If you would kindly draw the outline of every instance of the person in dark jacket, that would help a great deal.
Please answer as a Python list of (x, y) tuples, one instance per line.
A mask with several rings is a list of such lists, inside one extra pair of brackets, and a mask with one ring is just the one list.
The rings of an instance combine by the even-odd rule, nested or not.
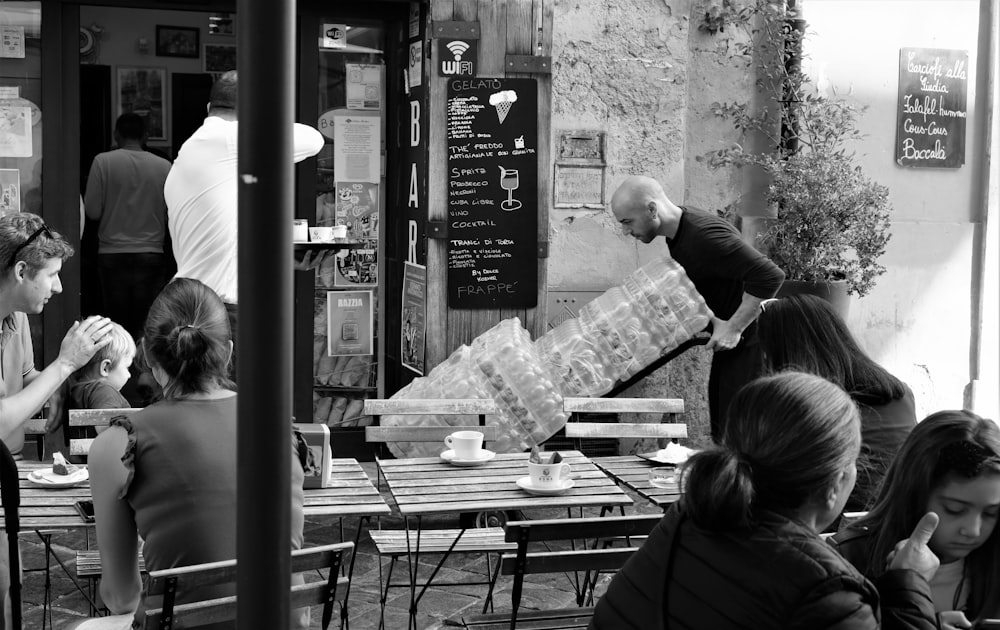
[(866, 510), (886, 470), (905, 439), (916, 424), (914, 397), (909, 387), (874, 361), (862, 350), (842, 318), (827, 301), (813, 295), (796, 295), (762, 303), (762, 311), (758, 318), (758, 336), (765, 374), (792, 368), (820, 376), (845, 389), (860, 409), (862, 444), (859, 460), (857, 483), (845, 507), (850, 512)]
[(591, 630), (659, 629), (766, 630), (773, 629), (834, 630), (888, 629), (937, 630), (928, 582), (939, 564), (926, 545), (936, 527), (937, 517), (928, 513), (900, 546), (889, 569), (874, 585), (820, 539), (819, 533), (839, 515), (855, 481), (855, 462), (860, 446), (860, 424), (856, 405), (842, 389), (820, 377), (788, 371), (753, 381), (738, 392), (730, 408), (721, 445), (695, 454), (682, 471), (683, 498), (670, 509), (643, 545), (613, 579), (596, 605)]
[(889, 470), (871, 511), (833, 538), (833, 545), (866, 576), (876, 577), (884, 570), (886, 557), (893, 552), (895, 538), (928, 510), (939, 514), (940, 524), (928, 545), (941, 561), (940, 568), (931, 581), (932, 594), (942, 630), (969, 628), (985, 619), (1000, 617), (1000, 538), (996, 526), (1000, 510), (1000, 430), (996, 423), (968, 411), (953, 410), (934, 413), (919, 423), (907, 439)]

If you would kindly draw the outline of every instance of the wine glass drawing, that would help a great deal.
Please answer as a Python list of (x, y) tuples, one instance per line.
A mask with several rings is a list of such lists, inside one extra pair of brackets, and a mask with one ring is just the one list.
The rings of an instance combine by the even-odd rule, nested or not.
[(519, 171), (515, 169), (509, 169), (499, 166), (501, 173), (500, 184), (501, 188), (508, 191), (508, 198), (501, 202), (500, 206), (502, 210), (509, 211), (517, 210), (522, 207), (521, 201), (513, 198), (513, 191), (519, 187)]

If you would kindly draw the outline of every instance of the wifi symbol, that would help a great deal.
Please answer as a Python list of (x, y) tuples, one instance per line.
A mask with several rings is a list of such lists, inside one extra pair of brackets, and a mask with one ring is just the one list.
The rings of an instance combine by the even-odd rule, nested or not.
[(461, 61), (462, 56), (469, 48), (469, 44), (463, 41), (456, 41), (458, 40), (447, 43), (446, 47), (454, 56), (455, 61)]

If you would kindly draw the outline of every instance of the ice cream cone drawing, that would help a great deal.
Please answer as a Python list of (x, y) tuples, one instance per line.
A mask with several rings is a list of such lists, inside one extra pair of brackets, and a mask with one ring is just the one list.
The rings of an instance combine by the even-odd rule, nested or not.
[(489, 99), (489, 103), (496, 108), (499, 123), (502, 124), (507, 116), (513, 103), (517, 101), (517, 95), (515, 91), (511, 90), (505, 90), (490, 95)]

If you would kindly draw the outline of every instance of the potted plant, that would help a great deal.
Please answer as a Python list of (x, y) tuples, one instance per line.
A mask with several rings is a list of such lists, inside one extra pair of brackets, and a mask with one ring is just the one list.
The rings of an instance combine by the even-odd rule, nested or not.
[(845, 99), (817, 94), (801, 69), (801, 45), (805, 30), (805, 22), (787, 14), (784, 3), (750, 0), (739, 5), (727, 0), (725, 17), (742, 37), (731, 50), (757, 72), (757, 88), (766, 104), (756, 109), (747, 102), (714, 103), (712, 112), (731, 121), (744, 139), (762, 139), (765, 150), (753, 151), (739, 143), (698, 158), (713, 168), (758, 166), (769, 179), (766, 200), (776, 215), (757, 236), (757, 243), (786, 274), (785, 295), (792, 291), (818, 293), (846, 308), (847, 293), (865, 296), (885, 269), (878, 261), (890, 237), (888, 190), (864, 175), (847, 143), (861, 137), (856, 121), (865, 108)]

